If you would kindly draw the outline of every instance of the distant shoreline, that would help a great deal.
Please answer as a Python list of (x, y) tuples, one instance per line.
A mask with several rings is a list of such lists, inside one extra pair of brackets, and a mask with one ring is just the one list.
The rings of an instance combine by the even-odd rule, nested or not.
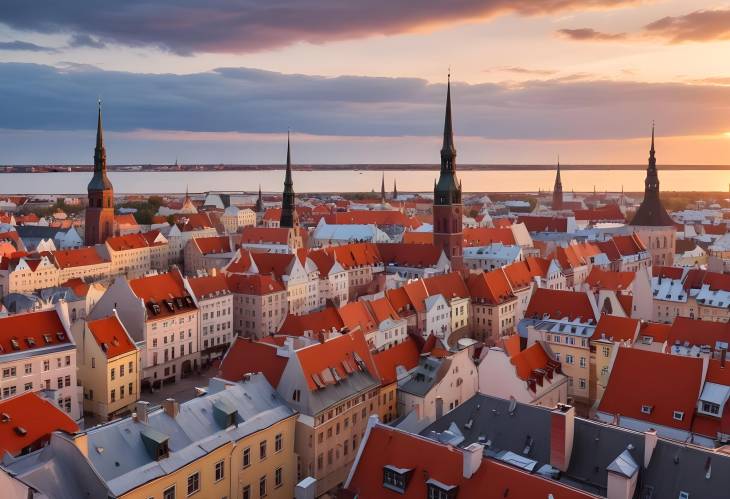
[[(260, 171), (283, 170), (284, 164), (206, 164), (184, 165), (136, 165), (108, 165), (108, 171), (139, 172), (183, 172), (200, 171), (205, 172), (228, 171)], [(436, 171), (441, 167), (437, 164), (300, 164), (291, 166), (297, 171), (337, 171), (341, 170), (386, 171)], [(0, 165), (0, 173), (41, 173), (64, 172), (89, 172), (93, 170), (93, 165), (70, 165)], [(554, 170), (556, 165), (534, 164), (519, 165), (503, 164), (460, 164), (457, 168), (463, 171), (537, 171)], [(647, 165), (636, 164), (632, 165), (592, 164), (588, 165), (572, 164), (561, 164), (561, 169), (568, 171), (622, 171), (645, 170)], [(700, 170), (723, 171), (730, 170), (730, 165), (659, 165), (659, 170), (670, 171), (689, 171)]]

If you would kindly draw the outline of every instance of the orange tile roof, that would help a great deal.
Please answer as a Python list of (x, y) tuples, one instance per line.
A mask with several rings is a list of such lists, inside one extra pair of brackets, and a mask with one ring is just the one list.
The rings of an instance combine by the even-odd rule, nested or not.
[(133, 214), (119, 214), (115, 216), (115, 221), (118, 225), (133, 226), (139, 226)]
[(106, 240), (106, 244), (114, 251), (120, 251), (144, 248), (148, 246), (147, 240), (139, 232), (134, 234), (129, 234), (121, 236), (117, 236), (111, 237)]
[[(695, 408), (702, 384), (703, 363), (701, 358), (672, 355), (631, 348), (621, 347), (616, 357), (608, 383), (598, 409), (599, 411), (650, 422), (651, 423), (683, 430), (690, 430)], [(684, 411), (684, 417), (681, 422), (673, 418), (673, 411)], [(645, 414), (640, 411), (645, 404), (652, 407), (651, 414)]]
[(411, 230), (419, 227), (423, 224), (419, 220), (407, 216), (399, 211), (391, 210), (374, 211), (362, 210), (355, 210), (346, 212), (338, 212), (331, 215), (325, 215), (324, 218), (327, 224), (363, 224), (386, 225), (396, 225), (403, 226)]
[(203, 255), (229, 253), (234, 250), (231, 244), (230, 238), (227, 236), (215, 236), (211, 237), (206, 237), (194, 238), (195, 244)]
[(74, 278), (58, 285), (61, 287), (65, 287), (69, 288), (73, 291), (75, 295), (79, 297), (83, 297), (87, 295), (90, 285), (86, 283), (80, 278)]
[(69, 268), (101, 264), (105, 262), (95, 247), (83, 247), (81, 248), (53, 251), (52, 254), (57, 266), (62, 269)]
[(633, 342), (637, 335), (639, 329), (640, 321), (633, 318), (602, 314), (593, 333), (592, 340), (609, 339), (613, 341), (626, 341)]
[[(446, 484), (458, 487), (458, 498), (501, 499), (505, 498), (505, 491), (509, 491), (509, 498), (524, 499), (547, 498), (551, 495), (558, 499), (587, 499), (597, 497), (553, 480), (547, 479), (498, 462), (489, 458), (484, 458), (475, 473), (468, 479), (463, 476), (464, 457), (461, 449), (416, 435), (379, 424), (370, 431), (368, 440), (364, 442), (361, 454), (348, 489), (352, 495), (366, 499), (374, 498), (385, 499), (425, 499), (428, 493), (427, 480), (431, 479)], [(403, 493), (385, 488), (382, 481), (383, 468), (388, 465), (411, 470), (411, 477)]]
[(443, 250), (431, 244), (382, 244), (377, 244), (377, 248), (384, 264), (411, 267), (423, 268), (436, 266), (443, 252)]
[(503, 347), (505, 351), (510, 358), (520, 353), (521, 343), (520, 336), (517, 334), (513, 334), (503, 339)]
[(582, 210), (574, 210), (574, 215), (576, 220), (586, 220), (594, 222), (608, 221), (625, 222), (625, 218), (618, 205), (614, 204), (610, 204), (605, 206), (592, 209)]
[(235, 382), (241, 381), (245, 374), (261, 372), (273, 387), (277, 387), (289, 358), (277, 356), (277, 345), (272, 345), (266, 342), (254, 342), (237, 336), (221, 361), (219, 376), (227, 380)]
[(510, 361), (515, 367), (517, 376), (524, 381), (529, 380), (534, 370), (546, 369), (551, 361), (541, 343), (537, 342), (531, 346), (515, 354), (510, 356)]
[(192, 277), (188, 279), (189, 285), (197, 299), (204, 299), (215, 296), (218, 294), (230, 294), (231, 292), (226, 276), (222, 274), (218, 273), (216, 275), (212, 275), (197, 277)]
[(331, 246), (323, 249), (337, 259), (337, 260), (345, 269), (349, 269), (359, 267), (370, 266), (382, 263), (382, 259), (375, 244), (369, 243), (354, 243), (338, 246)]
[(531, 276), (535, 277), (539, 277), (546, 278), (551, 264), (553, 260), (549, 259), (540, 257), (527, 257), (525, 261)]
[[(55, 431), (64, 431), (68, 433), (75, 433), (79, 431), (78, 425), (65, 413), (50, 401), (40, 396), (35, 392), (27, 392), (0, 402), (0, 413), (9, 416), (9, 421), (0, 424), (0, 454), (7, 452), (14, 456), (21, 454), (23, 450), (28, 448), (35, 449), (39, 448), (50, 439), (51, 433)], [(21, 436), (15, 429), (21, 428), (26, 432)]]
[(402, 287), (407, 297), (407, 303), (411, 305), (417, 312), (425, 312), (425, 301), (429, 294), (424, 284), (423, 280), (416, 280)]
[(343, 380), (350, 375), (343, 365), (344, 362), (352, 370), (357, 370), (356, 360), (358, 356), (364, 363), (365, 369), (373, 378), (377, 380), (377, 373), (367, 344), (362, 330), (339, 336), (322, 343), (313, 345), (295, 351), (309, 389), (313, 391), (319, 389), (313, 378), (314, 373), (321, 377), (323, 370), (334, 369)]
[(247, 250), (243, 249), (238, 249), (236, 253), (232, 259), (224, 268), (225, 272), (231, 274), (244, 273), (250, 270), (252, 261), (251, 257), (251, 253)]
[(722, 322), (706, 321), (677, 316), (674, 321), (669, 332), (668, 339), (670, 349), (675, 344), (681, 345), (687, 342), (691, 345), (700, 346), (707, 345), (714, 349), (718, 341), (730, 343), (730, 324)]
[(635, 272), (617, 272), (604, 270), (598, 267), (592, 267), (590, 272), (585, 281), (591, 288), (615, 291), (621, 291), (629, 289), (636, 276)]
[(457, 297), (461, 298), (465, 298), (470, 296), (469, 290), (460, 272), (451, 272), (447, 274), (438, 275), (431, 277), (422, 280), (429, 296), (440, 294), (447, 300)]
[(186, 232), (196, 231), (213, 228), (215, 227), (215, 223), (211, 219), (208, 213), (202, 212), (204, 213), (190, 214), (183, 214), (185, 215), (178, 214), (173, 216), (176, 223), (182, 224), (181, 231)]
[[(173, 270), (171, 272), (129, 280), (129, 285), (135, 295), (144, 302), (147, 310), (147, 320), (154, 320), (175, 315), (182, 313), (188, 313), (196, 309), (191, 297), (189, 304), (185, 298), (190, 296), (184, 287), (182, 277), (179, 271)], [(159, 307), (159, 313), (155, 314), (150, 302), (155, 302)], [(178, 307), (174, 300), (176, 298), (182, 298), (182, 308)], [(166, 304), (167, 300), (173, 300), (173, 311)]]
[(517, 261), (502, 268), (513, 290), (519, 290), (532, 286), (533, 282), (533, 277), (527, 265), (524, 261)]
[(241, 234), (241, 244), (270, 244), (274, 243), (279, 244), (288, 244), (290, 229), (286, 228), (264, 227), (253, 227), (249, 226), (243, 228)]
[(155, 241), (160, 234), (160, 230), (153, 230), (142, 233), (141, 234), (145, 239), (150, 247), (162, 245), (166, 243), (160, 242)]
[(587, 265), (591, 263), (590, 257), (602, 253), (602, 251), (597, 245), (590, 243), (579, 243), (577, 244), (572, 244), (566, 247), (560, 247), (556, 248), (554, 256), (563, 269), (574, 268)]
[(553, 319), (561, 319), (567, 316), (570, 320), (574, 320), (579, 317), (584, 321), (591, 319), (596, 320), (591, 303), (586, 293), (582, 292), (562, 290), (555, 290), (544, 288), (537, 288), (531, 298), (525, 313), (525, 318), (536, 318), (541, 319), (546, 313)]
[(505, 273), (500, 268), (492, 271), (469, 275), (467, 283), (471, 296), (476, 303), (484, 301), (489, 304), (496, 305), (509, 301), (515, 298)]
[(652, 277), (667, 277), (673, 279), (682, 279), (684, 269), (678, 267), (656, 266), (652, 266)]
[(287, 275), (291, 268), (292, 263), (296, 258), (293, 254), (273, 253), (251, 253), (251, 256), (260, 274), (273, 274), (277, 279), (281, 279), (283, 276)]
[(112, 315), (108, 317), (87, 322), (88, 327), (98, 344), (109, 359), (135, 351), (136, 347), (128, 335), (126, 331), (116, 315)]
[(402, 242), (405, 244), (414, 244), (433, 245), (433, 232), (421, 232), (407, 231), (403, 233)]
[(320, 274), (320, 278), (326, 278), (336, 262), (334, 255), (323, 250), (308, 250), (307, 256), (316, 266)]
[(397, 366), (402, 366), (408, 371), (418, 366), (420, 355), (418, 344), (413, 338), (407, 337), (404, 341), (386, 350), (373, 354), (373, 360), (382, 384), (387, 385), (397, 381)]
[(3, 354), (11, 354), (16, 351), (26, 351), (51, 346), (70, 344), (71, 342), (58, 315), (55, 310), (43, 311), (0, 317), (0, 360)]
[(684, 289), (697, 289), (705, 285), (709, 286), (710, 290), (715, 291), (719, 290), (726, 291), (730, 291), (730, 274), (706, 271), (701, 269), (690, 269), (685, 277), (684, 284)]
[(280, 334), (294, 336), (303, 336), (305, 332), (310, 331), (316, 336), (321, 332), (331, 332), (333, 329), (339, 331), (344, 327), (344, 323), (339, 314), (337, 309), (333, 307), (328, 307), (322, 310), (302, 315), (295, 315), (291, 314), (287, 315), (278, 332)]
[(269, 275), (264, 275), (256, 274), (252, 275), (232, 274), (227, 276), (227, 280), (229, 288), (233, 293), (239, 294), (256, 295), (261, 296), (273, 293), (285, 291), (284, 287), (280, 281)]
[(369, 308), (365, 302), (361, 301), (357, 301), (355, 302), (351, 302), (341, 307), (337, 310), (344, 325), (346, 327), (351, 331), (358, 327), (364, 332), (370, 332), (375, 330), (379, 327), (374, 318), (371, 314)]
[(390, 301), (385, 297), (367, 302), (374, 317), (379, 323), (389, 319), (396, 320), (399, 318)]
[(512, 245), (516, 244), (512, 230), (509, 228), (496, 228), (479, 227), (475, 228), (463, 228), (464, 245), (469, 246), (483, 246), (498, 242), (507, 245)]
[(669, 324), (643, 322), (640, 327), (639, 336), (644, 336), (651, 337), (656, 342), (662, 343), (668, 340), (669, 334), (672, 326)]

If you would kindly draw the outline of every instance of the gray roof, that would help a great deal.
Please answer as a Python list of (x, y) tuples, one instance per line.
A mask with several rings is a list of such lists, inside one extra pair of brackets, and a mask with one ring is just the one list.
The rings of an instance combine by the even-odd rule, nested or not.
[[(181, 404), (177, 417), (171, 418), (160, 407), (150, 411), (147, 423), (136, 421), (130, 417), (88, 430), (88, 458), (96, 472), (105, 480), (110, 490), (118, 496), (149, 481), (165, 475), (188, 464), (230, 441), (236, 441), (272, 425), (296, 413), (287, 407), (262, 375), (253, 375), (250, 380), (240, 383), (225, 383), (220, 380), (212, 380), (208, 395)], [(223, 428), (216, 419), (214, 406), (221, 402), (237, 410), (235, 427)], [(142, 436), (143, 432), (146, 439), (162, 443), (166, 438), (169, 446), (169, 456), (158, 461), (152, 458)]]
[(21, 239), (54, 239), (56, 235), (60, 232), (64, 233), (70, 230), (57, 227), (53, 227), (37, 225), (20, 225), (15, 228)]
[(355, 371), (344, 378), (338, 383), (331, 385), (327, 385), (325, 389), (320, 389), (310, 392), (308, 400), (308, 411), (309, 415), (315, 415), (336, 403), (347, 399), (361, 392), (372, 389), (381, 383), (367, 372)]
[(421, 397), (425, 396), (432, 388), (436, 384), (442, 379), (452, 363), (450, 358), (438, 358), (430, 356), (422, 356), (419, 360), (418, 366), (408, 374), (409, 375), (398, 382), (398, 390)]
[[(645, 435), (641, 433), (585, 419), (575, 418), (573, 450), (568, 470), (559, 477), (559, 481), (594, 494), (606, 495), (608, 468), (623, 474), (631, 473), (632, 461), (639, 471), (636, 497), (643, 499), (677, 498), (682, 491), (687, 492), (690, 498), (723, 499), (730, 496), (730, 456), (680, 442), (659, 439), (648, 467), (643, 467)], [(478, 394), (424, 429), (420, 434), (435, 439), (440, 433), (456, 427), (464, 438), (458, 446), (465, 447), (475, 442), (485, 444), (485, 455), (500, 459), (509, 452), (537, 462), (536, 470), (550, 461), (550, 436), (551, 408), (516, 403), (514, 411), (510, 412), (510, 401)]]

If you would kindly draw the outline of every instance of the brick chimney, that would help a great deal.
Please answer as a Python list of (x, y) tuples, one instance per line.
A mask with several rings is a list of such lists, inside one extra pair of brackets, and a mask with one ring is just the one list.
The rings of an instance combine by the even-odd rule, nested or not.
[(174, 419), (179, 413), (179, 404), (174, 398), (168, 398), (163, 401), (162, 406), (165, 413), (170, 417)]
[(574, 436), (574, 426), (575, 410), (572, 406), (565, 404), (558, 404), (551, 414), (550, 453), (550, 465), (564, 473), (569, 467), (572, 453)]
[(462, 450), (463, 456), (463, 474), (464, 478), (469, 479), (477, 471), (481, 464), (483, 455), (484, 446), (477, 443), (473, 443)]
[(146, 423), (148, 422), (148, 410), (151, 403), (144, 401), (137, 401), (135, 405), (135, 421)]
[(652, 428), (644, 432), (644, 468), (648, 468), (649, 465), (658, 440), (657, 433), (655, 429)]

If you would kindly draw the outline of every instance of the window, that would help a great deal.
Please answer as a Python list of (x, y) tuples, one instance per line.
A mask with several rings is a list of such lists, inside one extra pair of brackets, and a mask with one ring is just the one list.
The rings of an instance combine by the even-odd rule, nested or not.
[(111, 402), (115, 402), (116, 400), (116, 393), (115, 389), (112, 389), (110, 392), (110, 398)]
[(280, 487), (283, 483), (283, 471), (281, 467), (275, 469), (275, 486), (276, 488)]
[(32, 372), (32, 364), (29, 363), (24, 365), (24, 370), (25, 374), (31, 374)]
[(259, 484), (259, 496), (264, 498), (267, 494), (267, 489), (266, 476), (262, 476), (260, 479)]
[(703, 402), (702, 405), (702, 411), (708, 413), (712, 414), (717, 415), (719, 414), (720, 406), (717, 404), (707, 402)]
[(242, 495), (242, 499), (252, 499), (251, 494), (251, 489), (250, 485), (245, 485), (243, 488)]
[(175, 499), (175, 487), (174, 485), (164, 490), (163, 495), (163, 499)]
[(119, 368), (119, 375), (120, 377), (124, 376), (125, 372), (125, 367), (122, 363)]
[(115, 380), (115, 368), (111, 368), (110, 374), (111, 380)]
[(602, 353), (604, 357), (609, 357), (610, 353), (610, 348), (606, 346), (602, 347)]
[(653, 409), (653, 406), (649, 405), (642, 405), (641, 408), (641, 412), (644, 414), (651, 414)]
[(223, 479), (224, 477), (224, 461), (219, 461), (219, 462), (215, 464), (215, 481), (217, 482)]
[(293, 391), (292, 400), (296, 402), (299, 402), (300, 400), (301, 394), (299, 389), (297, 389)]
[(584, 357), (580, 357), (579, 362), (579, 364), (581, 368), (585, 368), (586, 366), (586, 358)]
[(2, 372), (2, 375), (3, 379), (16, 376), (16, 367), (12, 367), (10, 368), (4, 368)]
[(684, 417), (684, 412), (682, 411), (674, 411), (673, 414), (673, 419), (678, 421), (682, 421)]
[(260, 459), (262, 460), (266, 458), (267, 454), (267, 443), (265, 440), (260, 442)]
[(565, 361), (568, 364), (572, 364), (574, 363), (574, 359), (573, 355), (569, 354), (566, 354)]
[(388, 466), (383, 468), (383, 485), (387, 488), (402, 493), (405, 491), (409, 475), (409, 470), (402, 470), (398, 471), (392, 467)]
[(200, 476), (198, 471), (188, 477), (187, 482), (187, 495), (190, 496), (194, 494), (200, 490)]
[(275, 437), (275, 452), (280, 452), (283, 448), (283, 438), (282, 434), (277, 434)]
[(244, 449), (243, 450), (242, 467), (245, 468), (249, 467), (251, 465), (250, 452), (250, 448), (248, 447)]
[(679, 499), (689, 499), (689, 493), (684, 491), (680, 491), (679, 495)]
[(455, 496), (455, 491), (456, 489), (452, 487), (450, 490), (445, 490), (433, 483), (428, 483), (427, 499), (453, 499)]

